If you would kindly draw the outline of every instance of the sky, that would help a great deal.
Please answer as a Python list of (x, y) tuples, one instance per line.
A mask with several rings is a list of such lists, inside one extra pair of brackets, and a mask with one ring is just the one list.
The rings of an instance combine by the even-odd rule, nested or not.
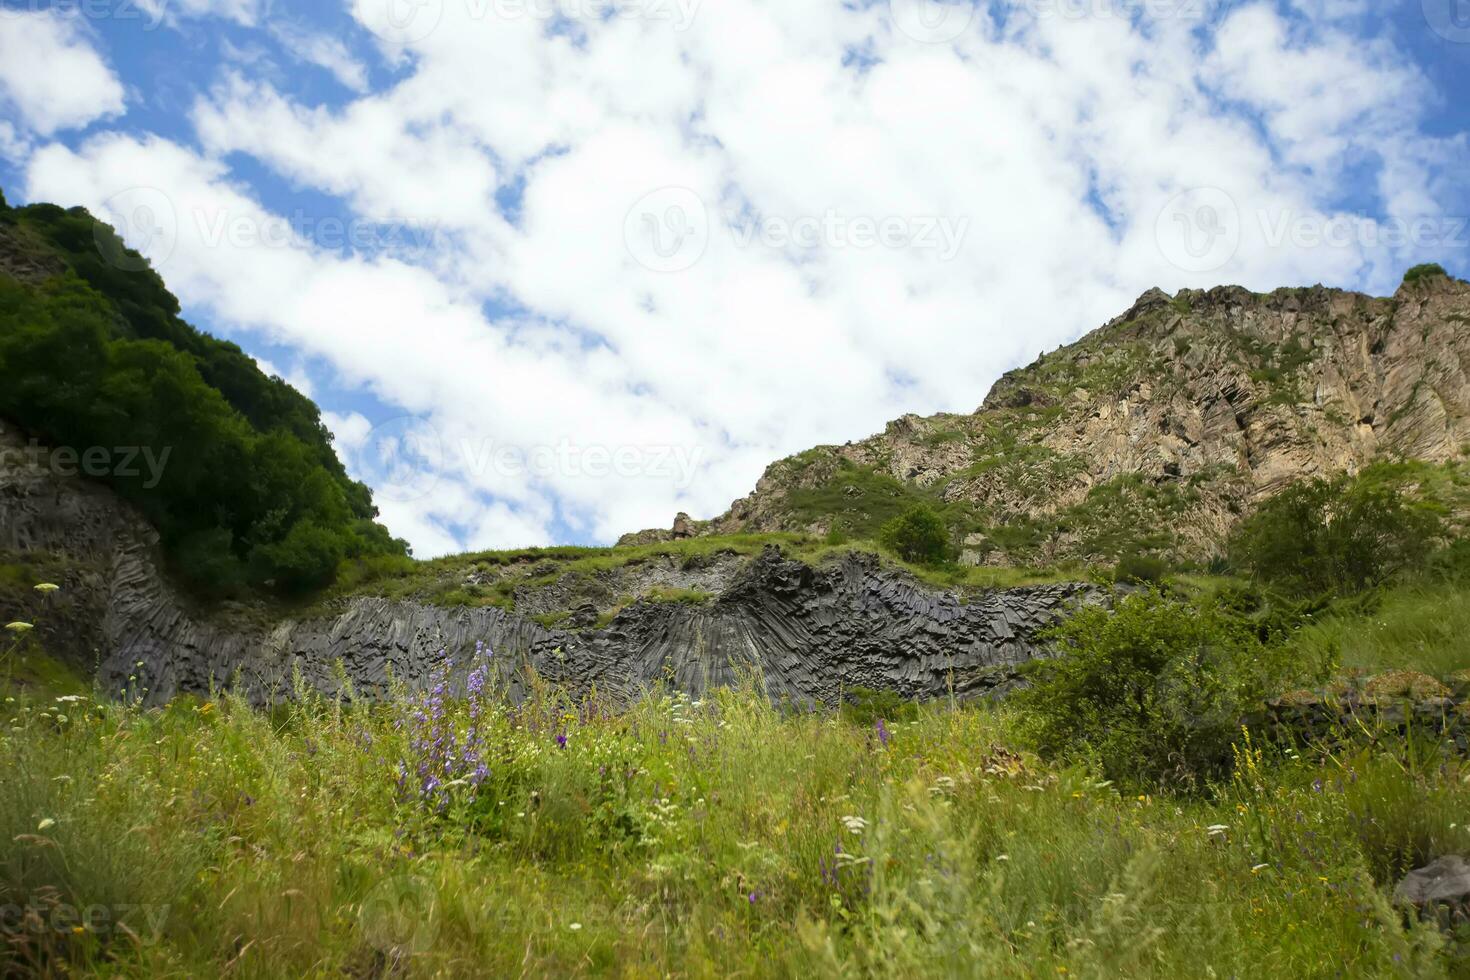
[(904, 413), (973, 412), (996, 377), (1111, 320), (1149, 288), (1325, 285), (1391, 294), (1410, 265), (1431, 260), (1470, 278), (1470, 0), (312, 0), (0, 0), (0, 185), (9, 201), (82, 205), (117, 227), (163, 277), (196, 327), (231, 340), (317, 401), (349, 470), (374, 488), (384, 522), (424, 557), (471, 549), (612, 541), (626, 531), (669, 525), (676, 511), (711, 517), (751, 490), (769, 462), (814, 445), (862, 439)]

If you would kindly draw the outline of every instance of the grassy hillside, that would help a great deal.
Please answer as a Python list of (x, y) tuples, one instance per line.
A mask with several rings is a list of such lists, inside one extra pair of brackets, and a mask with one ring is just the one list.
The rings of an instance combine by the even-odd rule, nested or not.
[[(1000, 708), (935, 706), (880, 723), (834, 715), (782, 716), (758, 696), (734, 691), (702, 704), (658, 697), (617, 718), (558, 702), (549, 694), (523, 708), (408, 703), (377, 711), (309, 701), (269, 717), (225, 698), (150, 711), (28, 693), (7, 702), (8, 727), (0, 737), (0, 907), (18, 910), (0, 922), (6, 968), (156, 977), (197, 976), (773, 975), (1462, 976), (1465, 948), (1391, 907), (1388, 894), (1399, 875), (1438, 854), (1464, 851), (1470, 774), (1461, 760), (1426, 765), (1433, 748), (1396, 741), (1329, 752), (1256, 751), (1208, 796), (1175, 796), (1109, 784), (1083, 767), (1049, 764), (1027, 751), (1013, 715)], [(476, 725), (487, 766), (484, 778), (420, 793), (423, 741)], [(419, 709), (437, 720), (416, 728)]]
[[(30, 631), (0, 643), (0, 910), (0, 972), (85, 972), (129, 976), (807, 975), (828, 976), (1463, 976), (1470, 967), (1470, 943), (1392, 905), (1392, 887), (1410, 869), (1469, 848), (1470, 764), (1448, 744), (1388, 726), (1302, 743), (1235, 728), (1226, 762), (1195, 782), (1108, 776), (1113, 762), (1089, 738), (1045, 750), (1030, 702), (910, 705), (880, 692), (850, 691), (841, 710), (791, 714), (746, 687), (699, 702), (657, 694), (623, 714), (533, 683), (529, 701), (513, 707), (473, 669), (465, 682), (367, 707), (299, 693), (296, 703), (266, 714), (225, 695), (146, 710), (126, 701), (150, 683), (137, 675), (121, 702), (100, 697), (47, 658)], [(1193, 661), (1197, 634), (1239, 651), (1280, 690), (1332, 672), (1390, 676), (1396, 687), (1467, 692), (1470, 664), (1460, 611), (1470, 608), (1470, 567), (1459, 544), (1381, 587), (1355, 594), (1291, 601), (1236, 577), (1170, 577), (1156, 601), (1141, 592), (1114, 613), (1092, 612), (1085, 637), (1116, 630), (1129, 604), (1152, 610), (1136, 645)], [(1223, 674), (1210, 667), (1186, 698), (1218, 697)], [(552, 561), (546, 552), (477, 556), (481, 564)], [(609, 562), (609, 553), (565, 551), (553, 557), (568, 564)], [(1157, 627), (1185, 629), (1187, 649), (1172, 648)], [(1230, 625), (1234, 640), (1196, 627), (1206, 621)], [(1088, 701), (1050, 705), (1085, 719)]]
[(267, 585), (286, 593), (309, 591), (331, 582), (340, 562), (351, 557), (404, 554), (405, 546), (379, 525), (368, 487), (348, 478), (315, 405), (280, 379), (266, 376), (238, 347), (199, 332), (179, 317), (179, 304), (145, 262), (85, 211), (41, 204), (11, 210), (0, 198), (0, 375), (0, 420), (14, 423), (52, 450), (53, 463), (106, 482), (143, 512), (159, 531), (169, 556), (186, 584), (203, 594), (227, 594), (247, 585)]

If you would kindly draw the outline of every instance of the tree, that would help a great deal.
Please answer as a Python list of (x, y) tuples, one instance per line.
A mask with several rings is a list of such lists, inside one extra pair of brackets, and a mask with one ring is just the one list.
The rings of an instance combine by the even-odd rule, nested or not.
[(1055, 657), (1034, 662), (1026, 668), (1029, 685), (1012, 696), (1025, 728), (1043, 755), (1091, 762), (1110, 778), (1150, 784), (1198, 786), (1227, 769), (1241, 714), (1259, 699), (1311, 667), (1294, 663), (1282, 647), (1263, 643), (1257, 623), (1213, 601), (1185, 602), (1152, 590), (1122, 598), (1113, 609), (1088, 606), (1042, 636), (1055, 645)]
[(948, 529), (943, 519), (932, 508), (920, 504), (884, 525), (880, 532), (880, 542), (904, 560), (920, 564), (937, 565), (951, 560), (952, 551)]
[(1401, 490), (1365, 480), (1343, 477), (1330, 481), (1319, 479), (1297, 483), (1268, 501), (1238, 527), (1229, 546), (1233, 560), (1259, 580), (1299, 595), (1360, 592), (1375, 586), (1427, 557), (1442, 529), (1440, 520), (1431, 512), (1410, 502)]

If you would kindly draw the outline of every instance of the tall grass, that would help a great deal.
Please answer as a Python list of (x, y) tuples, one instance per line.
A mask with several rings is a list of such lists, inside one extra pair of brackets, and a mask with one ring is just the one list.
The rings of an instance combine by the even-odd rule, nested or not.
[[(1412, 765), (1391, 753), (1311, 759), (1252, 752), (1238, 779), (1205, 797), (1159, 798), (1105, 783), (1084, 769), (1047, 767), (1016, 743), (1014, 719), (1004, 708), (927, 706), (909, 720), (856, 724), (835, 714), (781, 712), (751, 688), (698, 701), (655, 695), (624, 714), (569, 703), (541, 688), (520, 708), (491, 699), (473, 720), (464, 702), (446, 700), (443, 724), (482, 732), (488, 775), (426, 797), (398, 766), (416, 764), (416, 701), (372, 708), (312, 699), (266, 715), (228, 697), (149, 710), (21, 693), (6, 701), (0, 759), (0, 907), (37, 909), (28, 926), (7, 911), (8, 969), (22, 973), (58, 968), (134, 976), (864, 976), (1238, 976), (1445, 975), (1465, 966), (1435, 930), (1402, 917), (1386, 900), (1396, 873), (1437, 853), (1469, 847), (1470, 771), (1457, 764)], [(57, 910), (105, 909), (86, 924)]]
[(1394, 588), (1362, 610), (1332, 615), (1302, 631), (1294, 643), (1306, 652), (1339, 650), (1343, 667), (1380, 671), (1415, 670), (1441, 678), (1470, 667), (1470, 588), (1456, 583), (1411, 583)]

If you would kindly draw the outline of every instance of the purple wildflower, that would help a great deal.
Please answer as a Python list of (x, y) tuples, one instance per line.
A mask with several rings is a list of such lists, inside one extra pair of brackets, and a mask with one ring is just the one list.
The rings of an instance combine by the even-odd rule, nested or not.
[(884, 748), (888, 747), (891, 737), (883, 719), (879, 718), (876, 722), (875, 728), (881, 744)]

